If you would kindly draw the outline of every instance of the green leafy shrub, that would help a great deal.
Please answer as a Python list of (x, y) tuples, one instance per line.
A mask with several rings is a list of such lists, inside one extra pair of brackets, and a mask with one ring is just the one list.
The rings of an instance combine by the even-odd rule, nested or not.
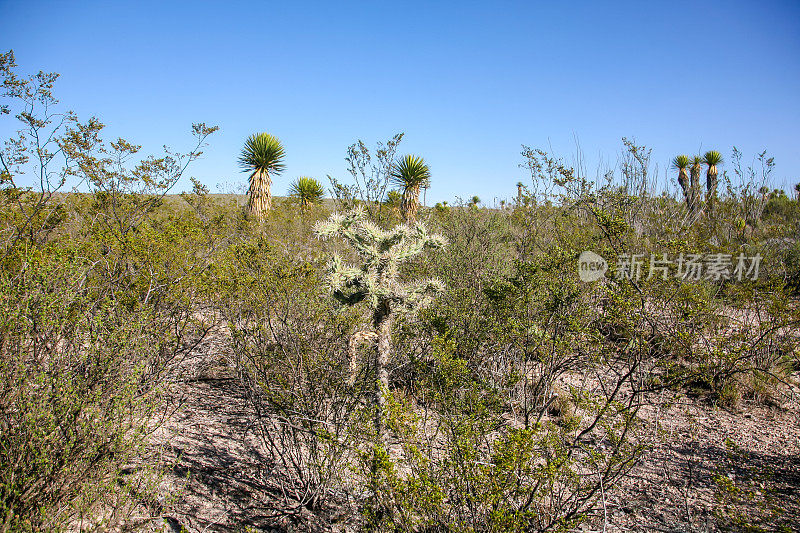
[(233, 364), (257, 413), (257, 433), (278, 468), (276, 473), (293, 508), (289, 513), (301, 515), (306, 508), (320, 512), (343, 502), (352, 447), (365, 437), (361, 429), (366, 422), (361, 419), (358, 408), (366, 392), (348, 385), (347, 336), (355, 321), (353, 314), (339, 312), (328, 298), (327, 290), (315, 265), (297, 258), (291, 251), (283, 252), (272, 247), (264, 237), (255, 237), (235, 245), (226, 251), (215, 267), (218, 302), (231, 334)]

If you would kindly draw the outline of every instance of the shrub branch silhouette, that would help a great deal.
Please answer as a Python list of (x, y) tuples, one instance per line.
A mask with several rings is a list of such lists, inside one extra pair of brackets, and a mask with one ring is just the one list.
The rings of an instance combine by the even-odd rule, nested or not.
[(388, 373), (387, 364), (391, 355), (391, 328), (396, 316), (403, 313), (412, 313), (424, 307), (444, 286), (435, 278), (403, 283), (400, 278), (400, 265), (427, 250), (440, 248), (446, 245), (446, 240), (440, 235), (430, 234), (422, 222), (412, 225), (402, 224), (385, 231), (368, 220), (365, 211), (360, 206), (347, 214), (333, 214), (328, 220), (319, 222), (315, 227), (316, 234), (322, 238), (341, 238), (356, 252), (362, 263), (358, 266), (346, 265), (335, 253), (328, 264), (328, 280), (334, 297), (343, 305), (355, 305), (364, 300), (372, 314), (371, 330), (357, 332), (350, 338), (350, 381), (355, 382), (356, 356), (357, 343), (367, 341), (376, 345), (374, 364), (376, 373), (374, 393), (375, 415), (374, 423), (378, 443), (386, 448), (386, 395), (388, 391)]

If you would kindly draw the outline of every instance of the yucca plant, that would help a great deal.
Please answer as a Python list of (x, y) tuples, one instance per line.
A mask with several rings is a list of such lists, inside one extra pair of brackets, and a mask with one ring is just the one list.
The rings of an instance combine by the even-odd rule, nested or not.
[(295, 180), (290, 186), (289, 191), (289, 195), (299, 201), (301, 209), (306, 210), (312, 205), (321, 203), (324, 196), (324, 188), (316, 179), (309, 177), (302, 176)]
[(264, 219), (265, 215), (271, 209), (271, 175), (278, 175), (284, 170), (285, 166), (283, 162), (285, 155), (284, 149), (278, 138), (266, 133), (258, 133), (250, 136), (246, 141), (240, 157), (239, 162), (245, 172), (250, 172), (248, 198), (248, 215), (253, 217), (260, 221)]
[(521, 181), (516, 183), (517, 191), (517, 203), (521, 206), (522, 202), (524, 191), (524, 185)]
[(798, 183), (794, 185), (794, 190), (798, 201), (800, 201), (800, 183)]
[(710, 212), (713, 208), (717, 198), (718, 176), (718, 170), (717, 166), (723, 163), (723, 159), (720, 153), (712, 150), (705, 153), (703, 158), (703, 162), (707, 167), (707, 184), (706, 200), (707, 208)]
[(401, 212), (401, 216), (404, 223), (412, 223), (416, 221), (416, 215), (419, 203), (419, 194), (422, 187), (426, 188), (430, 186), (430, 170), (423, 158), (411, 155), (407, 155), (402, 158), (393, 166), (391, 174), (392, 181), (394, 185), (402, 189)]
[(679, 155), (672, 159), (672, 168), (678, 170), (678, 182), (682, 190), (687, 207), (688, 210), (691, 211), (691, 192), (689, 178), (687, 170), (690, 164), (690, 158), (686, 155)]

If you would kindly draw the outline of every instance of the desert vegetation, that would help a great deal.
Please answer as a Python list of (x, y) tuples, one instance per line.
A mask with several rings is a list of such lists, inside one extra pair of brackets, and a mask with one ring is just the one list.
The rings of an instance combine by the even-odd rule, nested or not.
[[(188, 152), (141, 156), (139, 146), (122, 139), (104, 141), (104, 124), (64, 110), (54, 96), (57, 74), (21, 75), (11, 52), (0, 55), (3, 118), (17, 124), (0, 157), (0, 531), (275, 531), (571, 531), (583, 529), (792, 531), (798, 525), (798, 408), (800, 257), (800, 199), (772, 187), (773, 160), (764, 151), (748, 162), (740, 151), (675, 156), (666, 182), (655, 170), (648, 147), (624, 138), (618, 165), (594, 177), (551, 152), (524, 146), (519, 156), (525, 181), (509, 180), (507, 204), (486, 206), (477, 198), (425, 207), (419, 196), (437, 176), (421, 156), (397, 154), (403, 134), (372, 146), (359, 140), (345, 151), (350, 179), (297, 177), (287, 199), (271, 196), (273, 180), (284, 179), (286, 149), (273, 134), (257, 133), (244, 141), (239, 163), (249, 181), (247, 206), (225, 201), (196, 180), (192, 191), (174, 195), (176, 185), (213, 141), (216, 126), (193, 124)], [(744, 440), (753, 417), (769, 421), (778, 447), (760, 450), (717, 432), (727, 423)], [(607, 271), (595, 281), (581, 280), (579, 258), (587, 250), (606, 260)], [(723, 421), (711, 428), (691, 419), (678, 436), (671, 428), (690, 414)], [(668, 451), (691, 448), (685, 464), (662, 462)], [(671, 487), (671, 496), (640, 496), (638, 487)], [(221, 497), (237, 503), (211, 514)]]

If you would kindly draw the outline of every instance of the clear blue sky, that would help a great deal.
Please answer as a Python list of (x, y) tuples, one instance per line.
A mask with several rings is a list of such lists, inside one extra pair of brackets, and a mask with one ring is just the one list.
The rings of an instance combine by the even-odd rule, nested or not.
[(424, 156), (431, 166), (434, 180), (427, 202), (479, 195), (485, 202), (514, 195), (516, 182), (527, 177), (519, 167), (521, 144), (551, 148), (570, 157), (577, 137), (592, 167), (599, 158), (614, 164), (624, 135), (653, 147), (654, 161), (664, 170), (673, 154), (716, 148), (727, 157), (735, 144), (749, 157), (766, 148), (776, 159), (775, 185), (788, 187), (800, 179), (800, 1), (716, 2), (392, 2), (49, 2), (0, 0), (0, 50), (14, 49), (22, 72), (55, 71), (62, 74), (56, 91), (62, 102), (83, 116), (96, 115), (109, 126), (105, 138), (125, 137), (155, 152), (163, 143), (177, 149), (190, 146), (189, 124), (200, 121), (221, 126), (204, 157), (190, 171), (216, 193), (216, 184), (246, 181), (235, 162), (246, 135), (265, 130), (281, 138), (287, 152), (287, 171), (274, 181), (274, 194), (284, 194), (290, 181), (299, 175), (348, 177), (343, 159), (348, 145), (360, 138), (370, 144), (402, 131), (406, 134), (400, 150)]

